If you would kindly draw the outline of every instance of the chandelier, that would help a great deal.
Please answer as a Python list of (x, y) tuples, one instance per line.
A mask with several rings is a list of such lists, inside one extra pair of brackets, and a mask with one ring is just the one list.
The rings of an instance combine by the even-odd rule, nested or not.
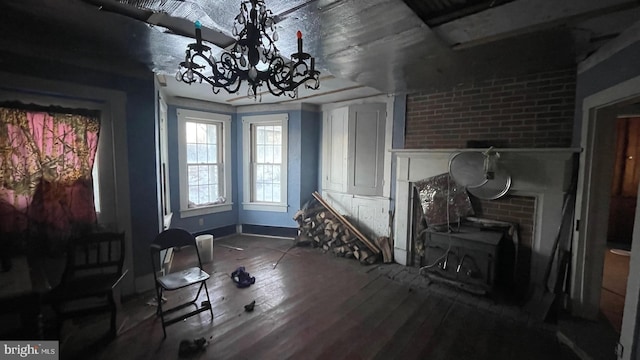
[(256, 100), (261, 97), (264, 87), (275, 96), (286, 95), (295, 99), (298, 94), (298, 87), (304, 83), (306, 88), (315, 90), (319, 88), (319, 72), (315, 68), (315, 60), (310, 54), (303, 52), (302, 32), (297, 31), (298, 52), (291, 54), (289, 62), (283, 58), (275, 44), (278, 39), (273, 13), (267, 9), (263, 0), (250, 0), (241, 2), (240, 12), (235, 18), (232, 33), (238, 40), (217, 58), (213, 55), (210, 48), (202, 43), (200, 22), (196, 20), (195, 27), (196, 42), (188, 45), (185, 58), (181, 64), (175, 78), (188, 84), (205, 81), (211, 85), (214, 94), (218, 94), (221, 88), (232, 94), (238, 92), (244, 80), (249, 86), (247, 96)]

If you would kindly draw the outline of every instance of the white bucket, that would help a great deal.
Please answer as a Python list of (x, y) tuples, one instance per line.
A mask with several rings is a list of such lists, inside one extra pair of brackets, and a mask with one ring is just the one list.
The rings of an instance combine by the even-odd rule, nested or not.
[(201, 259), (202, 263), (208, 263), (213, 261), (213, 235), (208, 234), (204, 234), (196, 237), (196, 241)]

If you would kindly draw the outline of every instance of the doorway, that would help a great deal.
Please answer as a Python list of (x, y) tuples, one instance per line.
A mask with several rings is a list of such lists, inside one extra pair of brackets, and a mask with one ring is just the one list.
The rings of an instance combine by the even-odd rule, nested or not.
[(621, 328), (629, 269), (629, 264), (638, 188), (638, 181), (640, 177), (640, 116), (620, 116), (616, 120), (615, 156), (609, 210), (609, 217), (607, 235), (607, 245), (605, 249), (602, 288), (600, 299), (600, 310), (616, 331), (620, 334)]
[[(640, 114), (640, 75), (600, 91), (584, 98), (582, 105), (582, 124), (580, 168), (576, 204), (576, 223), (572, 248), (573, 255), (571, 296), (572, 312), (575, 316), (594, 319), (599, 316), (608, 233), (608, 227), (617, 145), (617, 119), (626, 114)], [(629, 261), (628, 279), (624, 287), (629, 290), (624, 294), (624, 306), (618, 349), (624, 349), (623, 359), (634, 358), (637, 351), (635, 336), (637, 330), (636, 321), (640, 303), (640, 269), (639, 246), (636, 245), (640, 240), (640, 213), (636, 208), (634, 220), (632, 255)]]

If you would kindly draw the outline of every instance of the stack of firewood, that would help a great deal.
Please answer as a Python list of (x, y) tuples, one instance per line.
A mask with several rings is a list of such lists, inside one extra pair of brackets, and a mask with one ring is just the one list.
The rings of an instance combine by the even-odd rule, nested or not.
[(380, 251), (379, 245), (374, 244), (356, 228), (342, 215), (338, 213), (316, 193), (314, 193), (315, 200), (308, 203), (294, 215), (293, 219), (299, 223), (299, 234), (297, 240), (299, 244), (308, 244), (322, 249), (327, 252), (331, 252), (337, 256), (355, 258), (363, 264), (372, 264), (380, 260), (380, 253), (384, 255), (385, 262), (390, 262), (390, 253)]

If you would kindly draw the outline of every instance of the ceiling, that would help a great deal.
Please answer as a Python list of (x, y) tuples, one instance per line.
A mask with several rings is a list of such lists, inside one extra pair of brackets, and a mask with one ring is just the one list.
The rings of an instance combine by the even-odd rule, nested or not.
[[(295, 32), (300, 29), (304, 35), (304, 50), (316, 57), (316, 66), (321, 72), (321, 86), (317, 91), (301, 90), (297, 99), (262, 95), (262, 103), (302, 102), (320, 104), (381, 94), (403, 93), (454, 86), (462, 82), (569, 66), (585, 58), (640, 19), (640, 3), (636, 0), (301, 0), (266, 0), (266, 5), (276, 16), (279, 39), (276, 45), (284, 56), (297, 51)], [(234, 41), (231, 32), (234, 17), (239, 13), (240, 0), (3, 0), (0, 6), (0, 67), (7, 53), (32, 57), (37, 56), (86, 67), (133, 76), (154, 72), (169, 95), (220, 102), (236, 106), (255, 104), (242, 89), (237, 94), (215, 94), (205, 85), (187, 85), (177, 82), (174, 77), (187, 45), (192, 42), (193, 22), (199, 20), (203, 25), (203, 36), (219, 54)]]

